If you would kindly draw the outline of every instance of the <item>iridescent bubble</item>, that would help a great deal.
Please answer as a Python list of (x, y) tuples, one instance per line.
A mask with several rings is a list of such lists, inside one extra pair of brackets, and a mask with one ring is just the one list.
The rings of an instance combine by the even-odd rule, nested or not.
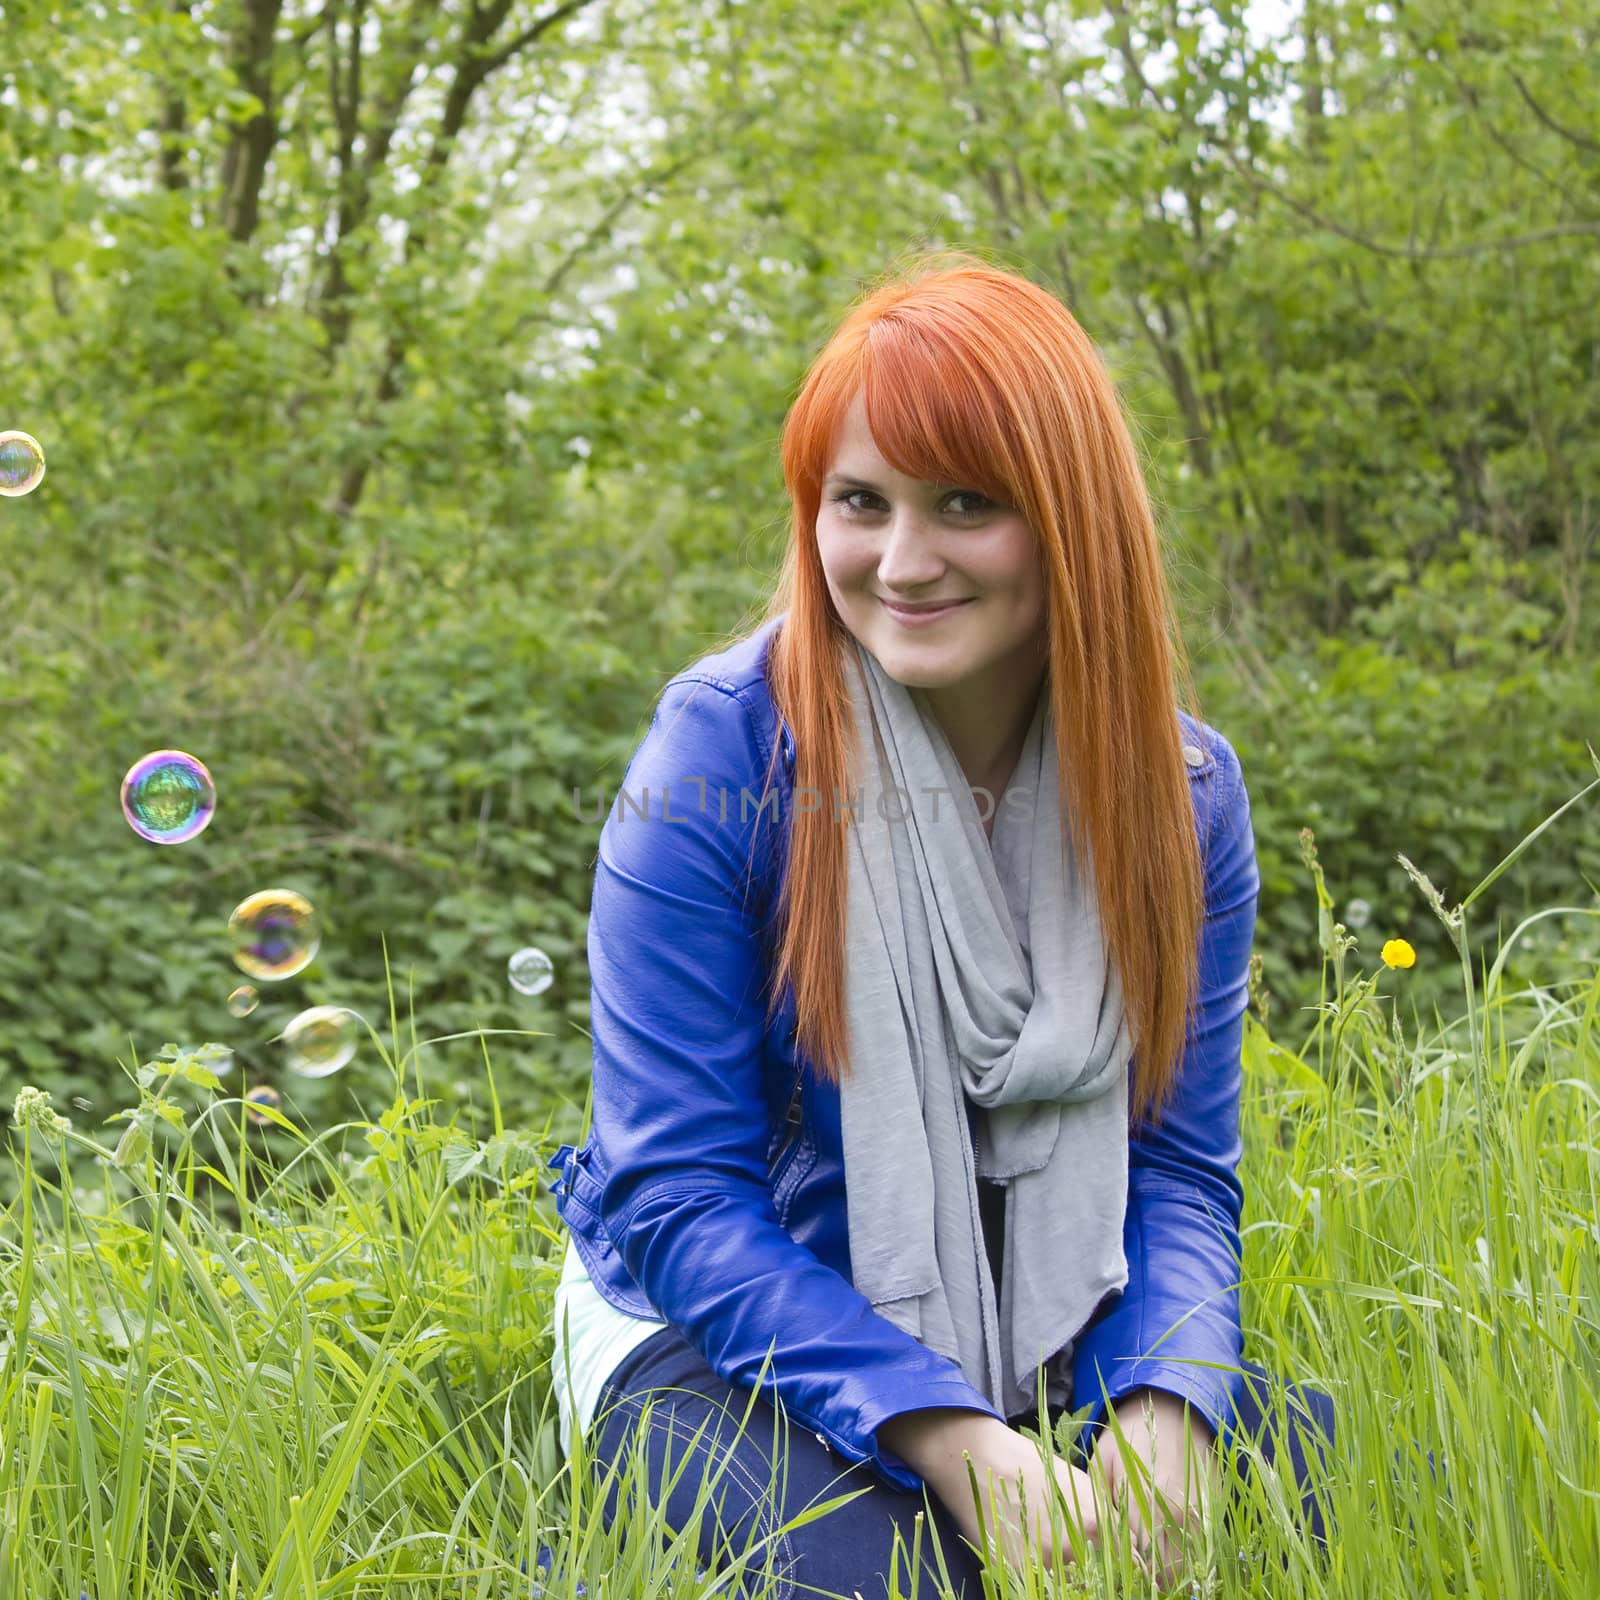
[(307, 1078), (326, 1077), (342, 1069), (353, 1057), (364, 1022), (358, 1014), (344, 1007), (325, 1005), (310, 1008), (297, 1015), (284, 1030), (283, 1040), (288, 1048), (288, 1070)]
[(553, 980), (553, 963), (544, 952), (534, 947), (526, 947), (515, 952), (508, 962), (508, 977), (513, 988), (523, 995), (536, 995), (548, 988)]
[(216, 790), (208, 769), (197, 759), (183, 750), (158, 750), (141, 757), (128, 770), (121, 784), (121, 806), (128, 823), (141, 838), (157, 844), (179, 844), (193, 839), (210, 824), (216, 805)]
[(1370, 919), (1371, 911), (1369, 903), (1360, 899), (1354, 899), (1348, 903), (1345, 916), (1346, 926), (1352, 929), (1359, 929), (1367, 925)]
[(237, 1018), (242, 1018), (252, 1013), (259, 1003), (259, 993), (253, 985), (245, 984), (235, 989), (228, 995), (227, 1006), (231, 1014)]
[(269, 1085), (259, 1085), (250, 1089), (243, 1097), (246, 1107), (246, 1117), (249, 1122), (262, 1126), (271, 1125), (272, 1119), (252, 1107), (264, 1106), (279, 1109), (281, 1105), (281, 1094)]
[(19, 430), (0, 431), (0, 496), (17, 497), (27, 494), (37, 487), (45, 474), (45, 460), (42, 448), (32, 436)]
[(247, 975), (258, 980), (275, 981), (294, 976), (310, 964), (320, 944), (320, 928), (316, 913), (308, 899), (291, 889), (275, 888), (259, 891), (238, 904), (229, 919), (228, 928), (234, 964)]

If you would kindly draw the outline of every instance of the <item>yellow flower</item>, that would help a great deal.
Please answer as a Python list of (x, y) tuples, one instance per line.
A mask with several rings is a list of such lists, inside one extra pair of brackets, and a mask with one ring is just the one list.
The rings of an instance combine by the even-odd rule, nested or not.
[(1415, 964), (1416, 955), (1412, 946), (1403, 939), (1391, 939), (1384, 944), (1381, 951), (1381, 958), (1389, 968), (1401, 967), (1408, 968)]

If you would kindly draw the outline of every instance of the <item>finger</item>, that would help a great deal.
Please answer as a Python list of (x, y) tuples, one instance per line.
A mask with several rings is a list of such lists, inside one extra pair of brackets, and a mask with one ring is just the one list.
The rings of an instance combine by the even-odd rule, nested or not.
[(1130, 1550), (1136, 1562), (1141, 1562), (1151, 1554), (1151, 1542), (1134, 1498), (1130, 1495), (1118, 1504), (1115, 1509), (1118, 1544)]
[(1110, 1496), (1099, 1473), (1092, 1464), (1081, 1476), (1077, 1470), (1069, 1473), (1073, 1504), (1080, 1519), (1087, 1515), (1095, 1512), (1097, 1500), (1103, 1498), (1110, 1504)]
[(1168, 1528), (1164, 1529), (1156, 1542), (1156, 1554), (1161, 1570), (1164, 1575), (1163, 1582), (1170, 1583), (1174, 1579), (1181, 1564), (1181, 1545), (1174, 1535), (1169, 1524)]
[(1123, 1473), (1120, 1461), (1114, 1453), (1103, 1458), (1098, 1454), (1089, 1463), (1088, 1472), (1091, 1484), (1098, 1484), (1100, 1495), (1106, 1505), (1114, 1508), (1120, 1504), (1123, 1493)]
[[(1130, 1542), (1130, 1553), (1136, 1571), (1145, 1579), (1153, 1579), (1156, 1575), (1157, 1562), (1156, 1555), (1145, 1538), (1136, 1535)], [(1165, 1588), (1165, 1579), (1161, 1585)]]

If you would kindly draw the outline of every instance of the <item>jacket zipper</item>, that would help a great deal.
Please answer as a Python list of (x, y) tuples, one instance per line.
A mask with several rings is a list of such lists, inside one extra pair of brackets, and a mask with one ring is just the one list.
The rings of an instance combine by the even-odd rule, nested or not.
[(797, 1072), (796, 1082), (791, 1099), (784, 1118), (788, 1130), (780, 1147), (773, 1159), (773, 1167), (774, 1173), (797, 1138), (802, 1126), (801, 1097), (803, 1080), (801, 1074)]

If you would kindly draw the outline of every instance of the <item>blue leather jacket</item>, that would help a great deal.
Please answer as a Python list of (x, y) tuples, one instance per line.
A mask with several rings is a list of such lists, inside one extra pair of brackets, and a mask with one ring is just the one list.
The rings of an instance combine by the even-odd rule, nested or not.
[[(556, 1205), (600, 1294), (624, 1312), (671, 1322), (731, 1386), (753, 1390), (771, 1353), (766, 1379), (792, 1418), (897, 1489), (920, 1490), (924, 1480), (874, 1436), (890, 1416), (931, 1406), (999, 1413), (954, 1363), (882, 1318), (852, 1285), (837, 1088), (815, 1077), (797, 1043), (792, 985), (769, 1027), (764, 1014), (771, 911), (786, 862), (795, 751), (787, 723), (780, 726), (763, 670), (772, 622), (732, 647), (705, 657), (670, 680), (601, 831), (587, 943), (592, 985), (593, 1117), (587, 1143), (556, 1150)], [(1105, 1404), (1145, 1385), (1186, 1397), (1223, 1437), (1243, 1388), (1238, 1300), (1241, 1040), (1259, 881), (1248, 802), (1236, 754), (1220, 733), (1179, 712), (1202, 850), (1208, 849), (1199, 1021), (1162, 1124), (1131, 1139), (1124, 1244), (1129, 1276), (1077, 1333), (1072, 1354), (1073, 1405), (1100, 1420)], [(764, 813), (761, 795), (775, 739), (784, 747)]]

